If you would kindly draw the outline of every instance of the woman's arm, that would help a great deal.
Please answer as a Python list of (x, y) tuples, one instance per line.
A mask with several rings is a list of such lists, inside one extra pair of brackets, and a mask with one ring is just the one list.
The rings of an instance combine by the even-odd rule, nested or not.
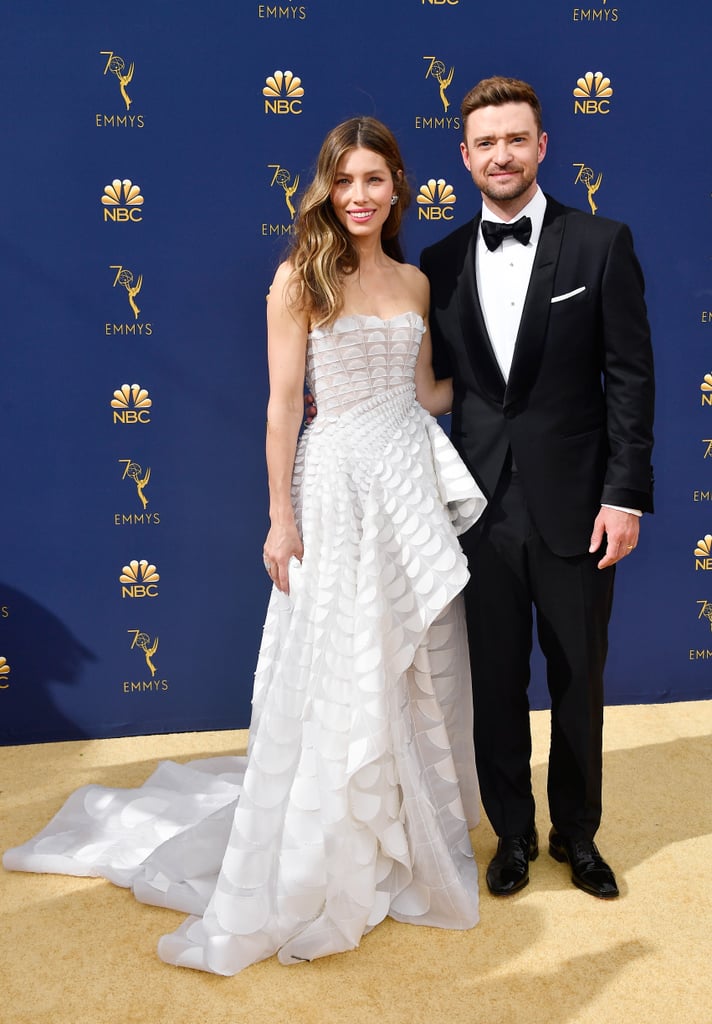
[(288, 279), (292, 270), (288, 264), (282, 264), (277, 270), (267, 301), (268, 359), (270, 392), (267, 413), (266, 451), (270, 505), (269, 510), (271, 526), (264, 544), (264, 557), (269, 566), (268, 572), (278, 589), (288, 594), (288, 564), (290, 557), (303, 558), (303, 545), (297, 529), (291, 498), (291, 484), (297, 442), (304, 411), (304, 383), (308, 320), (307, 313), (292, 308), (288, 301)]

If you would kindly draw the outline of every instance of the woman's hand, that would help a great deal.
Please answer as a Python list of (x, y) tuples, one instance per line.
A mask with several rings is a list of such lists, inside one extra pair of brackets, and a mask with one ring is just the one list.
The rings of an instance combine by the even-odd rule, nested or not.
[(303, 557), (303, 545), (295, 524), (286, 527), (272, 525), (269, 531), (263, 547), (263, 559), (265, 568), (276, 587), (285, 594), (289, 594), (288, 566), (290, 558), (295, 557), (300, 563)]

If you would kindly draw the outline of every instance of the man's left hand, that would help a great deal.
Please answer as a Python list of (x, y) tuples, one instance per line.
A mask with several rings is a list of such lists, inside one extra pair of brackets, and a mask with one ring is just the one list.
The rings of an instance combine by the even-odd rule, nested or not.
[(602, 569), (614, 564), (631, 553), (637, 545), (639, 536), (639, 517), (634, 514), (606, 507), (602, 507), (595, 520), (590, 545), (589, 552), (594, 553), (600, 549), (605, 534), (607, 539), (606, 552), (602, 559), (598, 562), (598, 568)]

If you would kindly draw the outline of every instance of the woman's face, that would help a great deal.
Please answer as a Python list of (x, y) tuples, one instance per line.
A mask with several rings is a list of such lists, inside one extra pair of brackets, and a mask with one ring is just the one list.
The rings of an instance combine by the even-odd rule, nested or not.
[(338, 163), (333, 186), (330, 195), (333, 208), (338, 219), (355, 240), (379, 236), (391, 209), (391, 198), (395, 192), (393, 176), (383, 156), (369, 149), (359, 147), (347, 151)]

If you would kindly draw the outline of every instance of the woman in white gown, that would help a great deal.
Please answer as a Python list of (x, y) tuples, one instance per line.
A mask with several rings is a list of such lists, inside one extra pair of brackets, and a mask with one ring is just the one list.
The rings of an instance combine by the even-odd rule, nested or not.
[[(257, 666), (247, 758), (215, 758), (180, 765), (165, 761), (141, 788), (121, 791), (92, 786), (76, 791), (42, 833), (4, 856), (5, 868), (102, 876), (132, 889), (139, 900), (186, 911), (192, 916), (159, 943), (159, 955), (168, 962), (228, 975), (276, 953), (286, 965), (350, 949), (387, 914), (400, 921), (450, 928), (471, 928), (478, 920), (477, 874), (468, 833), (478, 816), (468, 655), (461, 596), (468, 572), (456, 536), (473, 525), (485, 506), (481, 493), (433, 417), (450, 409), (451, 382), (433, 380), (427, 324), (428, 284), (421, 272), (401, 261), (397, 232), (410, 195), (396, 141), (388, 129), (373, 118), (354, 118), (334, 128), (322, 146), (315, 177), (302, 200), (291, 257), (277, 270), (268, 299), (269, 398), (267, 444), (271, 526), (264, 545), (264, 563), (274, 583)], [(320, 412), (299, 439), (305, 372)]]

